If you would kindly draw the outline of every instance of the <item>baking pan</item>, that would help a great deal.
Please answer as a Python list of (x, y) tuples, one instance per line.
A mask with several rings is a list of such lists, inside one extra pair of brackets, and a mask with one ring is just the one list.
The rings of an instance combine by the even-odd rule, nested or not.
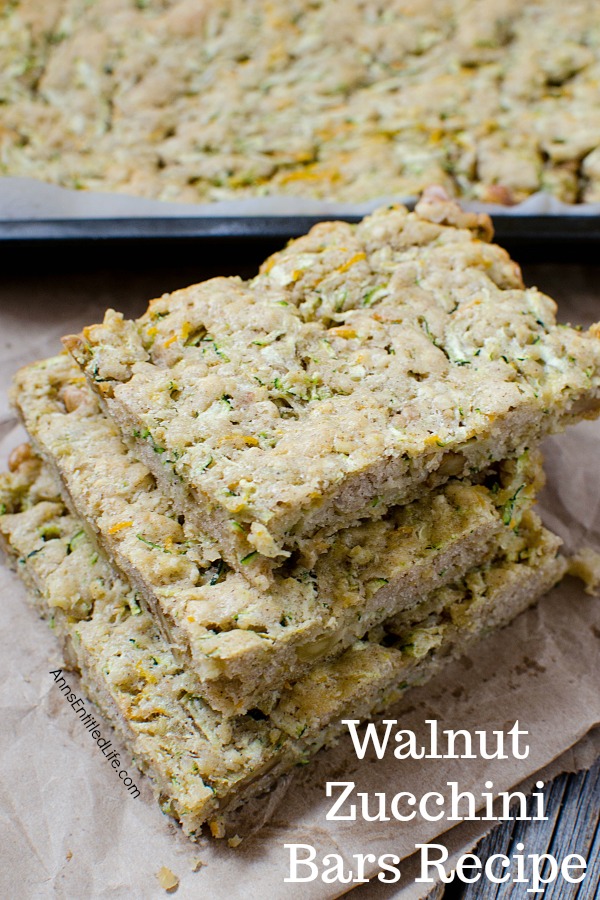
[[(3, 242), (78, 241), (119, 240), (181, 240), (201, 238), (218, 238), (285, 239), (301, 235), (319, 221), (343, 218), (349, 221), (359, 221), (359, 216), (303, 216), (176, 217), (159, 218), (155, 217), (34, 220), (0, 220), (0, 238)], [(576, 243), (581, 240), (600, 241), (600, 216), (580, 215), (513, 215), (502, 213), (494, 218), (496, 238), (532, 242), (539, 241)]]
[[(199, 242), (207, 251), (217, 246), (223, 252), (235, 242), (237, 246), (247, 244), (265, 252), (281, 246), (289, 239), (303, 234), (318, 222), (341, 217), (351, 222), (360, 220), (358, 216), (303, 216), (179, 217), (139, 217), (125, 218), (0, 220), (0, 242), (7, 260), (6, 251), (10, 248), (9, 258), (20, 259), (23, 253), (54, 257), (73, 256), (93, 258), (99, 253), (116, 257), (126, 254), (129, 259), (145, 256), (151, 248), (160, 245), (162, 252), (183, 259), (190, 253), (197, 253)], [(519, 260), (569, 261), (600, 262), (600, 216), (586, 215), (514, 215), (503, 213), (494, 218), (495, 240), (506, 248)]]

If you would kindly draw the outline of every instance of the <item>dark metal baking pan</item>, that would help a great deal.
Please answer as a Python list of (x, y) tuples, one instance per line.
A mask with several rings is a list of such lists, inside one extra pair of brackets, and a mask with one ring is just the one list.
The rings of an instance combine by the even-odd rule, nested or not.
[[(341, 217), (349, 221), (359, 221), (359, 216), (303, 216), (188, 217), (169, 217), (33, 220), (0, 220), (0, 240), (33, 242), (70, 240), (75, 241), (181, 240), (201, 238), (231, 238), (274, 239), (295, 237), (304, 233), (317, 222)], [(512, 239), (524, 242), (540, 241), (576, 243), (581, 240), (600, 241), (600, 216), (578, 215), (519, 215), (501, 214), (494, 218), (496, 236), (499, 240)]]
[[(184, 257), (191, 252), (198, 252), (199, 242), (206, 250), (218, 246), (221, 252), (246, 244), (269, 251), (306, 232), (317, 222), (340, 217), (310, 216), (296, 216), (193, 217), (27, 220), (0, 220), (0, 243), (4, 250), (3, 257), (23, 254), (64, 255), (83, 254), (92, 258), (98, 253), (141, 258), (160, 244), (162, 252)], [(524, 258), (557, 261), (561, 259), (600, 262), (600, 216), (580, 215), (511, 215), (507, 213), (494, 217), (495, 240), (504, 246), (520, 260)], [(358, 221), (359, 217), (342, 217), (349, 221)]]

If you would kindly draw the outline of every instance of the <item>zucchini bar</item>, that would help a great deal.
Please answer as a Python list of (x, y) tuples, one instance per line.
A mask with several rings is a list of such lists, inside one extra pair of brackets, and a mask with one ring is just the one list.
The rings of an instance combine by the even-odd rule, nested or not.
[(194, 838), (207, 820), (216, 836), (222, 834), (222, 820), (240, 805), (270, 788), (279, 776), (306, 761), (322, 746), (330, 744), (344, 731), (343, 718), (364, 719), (381, 711), (412, 685), (425, 682), (449, 658), (462, 654), (480, 635), (509, 622), (563, 576), (566, 562), (556, 555), (560, 540), (542, 528), (534, 513), (526, 512), (518, 533), (507, 531), (502, 549), (491, 563), (470, 571), (462, 580), (431, 593), (422, 604), (393, 618), (334, 660), (317, 666), (297, 684), (286, 688), (276, 706), (267, 715), (254, 712), (228, 720), (212, 710), (199, 692), (197, 678), (180, 666), (161, 636), (154, 618), (138, 606), (134, 595), (102, 559), (84, 533), (80, 521), (66, 510), (52, 479), (37, 459), (24, 457), (13, 473), (0, 476), (0, 535), (6, 552), (16, 560), (17, 571), (36, 592), (36, 604), (65, 643), (67, 661), (81, 672), (86, 691), (121, 734), (140, 768), (150, 776), (162, 809), (180, 821), (185, 832)]
[(489, 218), (465, 213), (434, 190), (410, 213), (403, 206), (381, 209), (355, 226), (342, 222), (322, 223), (269, 259), (252, 281), (220, 277), (158, 298), (136, 322), (109, 310), (104, 321), (64, 341), (125, 438), (188, 520), (214, 536), (220, 556), (248, 577), (262, 574), (269, 563), (279, 564), (316, 534), (330, 534), (359, 520), (380, 517), (390, 505), (405, 504), (449, 479), (482, 470), (497, 460), (518, 455), (546, 435), (584, 417), (600, 414), (600, 325), (584, 332), (555, 323), (555, 303), (536, 289), (524, 287), (519, 270), (503, 249), (480, 238), (489, 236)]
[(2, 99), (1, 157), (3, 174), (39, 178), (75, 189), (102, 190), (184, 202), (200, 202), (282, 195), (356, 203), (383, 196), (413, 196), (430, 183), (441, 183), (461, 195), (508, 205), (542, 189), (569, 203), (600, 199), (600, 111), (598, 107), (599, 34), (597, 0), (408, 0), (378, 3), (355, 0), (219, 0), (5, 0), (0, 6), (0, 95)]
[(65, 354), (23, 368), (14, 379), (13, 400), (38, 453), (57, 478), (69, 508), (85, 522), (91, 537), (120, 570), (159, 621), (179, 660), (193, 669), (204, 683), (204, 695), (214, 708), (231, 715), (254, 707), (269, 708), (286, 681), (295, 681), (317, 661), (332, 658), (389, 616), (415, 605), (426, 594), (495, 555), (501, 532), (518, 524), (522, 511), (531, 504), (544, 479), (539, 454), (525, 452), (520, 459), (503, 463), (480, 484), (453, 479), (422, 500), (390, 509), (382, 518), (337, 533), (309, 568), (297, 562), (273, 573), (267, 591), (256, 588), (217, 558), (209, 536), (186, 526), (147, 469), (122, 442), (118, 429), (99, 409), (97, 400), (71, 359)]

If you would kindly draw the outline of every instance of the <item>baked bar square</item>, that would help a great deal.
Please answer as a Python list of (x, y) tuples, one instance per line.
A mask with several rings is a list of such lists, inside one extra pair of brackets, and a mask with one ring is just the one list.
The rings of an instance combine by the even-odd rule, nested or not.
[(270, 565), (280, 565), (292, 552), (304, 549), (316, 535), (327, 535), (363, 519), (378, 518), (392, 505), (408, 503), (450, 478), (480, 471), (496, 460), (518, 455), (548, 433), (600, 412), (600, 333), (598, 325), (586, 332), (556, 324), (554, 302), (535, 288), (525, 288), (518, 268), (503, 249), (488, 242), (491, 232), (488, 217), (469, 214), (432, 192), (411, 212), (401, 206), (381, 209), (355, 226), (342, 222), (322, 223), (265, 262), (255, 279), (218, 278), (158, 298), (136, 322), (109, 310), (104, 321), (64, 341), (116, 423), (186, 519), (213, 535), (220, 557), (258, 584)]

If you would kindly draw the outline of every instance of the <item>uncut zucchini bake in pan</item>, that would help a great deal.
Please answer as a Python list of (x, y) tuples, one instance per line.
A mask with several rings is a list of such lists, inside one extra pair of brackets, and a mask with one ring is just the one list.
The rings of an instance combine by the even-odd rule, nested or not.
[(223, 836), (243, 807), (344, 732), (343, 718), (366, 719), (379, 714), (414, 685), (422, 684), (480, 637), (507, 624), (559, 581), (568, 569), (597, 578), (582, 554), (574, 563), (560, 553), (560, 540), (544, 527), (532, 507), (544, 480), (539, 444), (543, 436), (600, 413), (600, 325), (583, 331), (556, 323), (554, 301), (523, 283), (519, 269), (492, 240), (489, 218), (461, 210), (438, 189), (427, 192), (412, 213), (400, 206), (380, 209), (357, 225), (324, 222), (268, 259), (254, 279), (218, 278), (155, 299), (135, 322), (109, 309), (104, 320), (64, 339), (66, 352), (24, 367), (13, 380), (12, 401), (31, 439), (11, 455), (8, 472), (0, 477), (0, 541), (64, 646), (65, 659), (151, 780), (163, 809), (194, 839), (207, 822), (215, 836)]
[(355, 202), (385, 196), (408, 197), (432, 184), (442, 184), (450, 194), (508, 205), (541, 190), (570, 203), (600, 201), (600, 22), (597, 0), (394, 0), (367, 3), (362, 0), (208, 0), (14, 0), (0, 4), (0, 173), (32, 177), (72, 188), (124, 192), (147, 197), (193, 202), (276, 194)]

